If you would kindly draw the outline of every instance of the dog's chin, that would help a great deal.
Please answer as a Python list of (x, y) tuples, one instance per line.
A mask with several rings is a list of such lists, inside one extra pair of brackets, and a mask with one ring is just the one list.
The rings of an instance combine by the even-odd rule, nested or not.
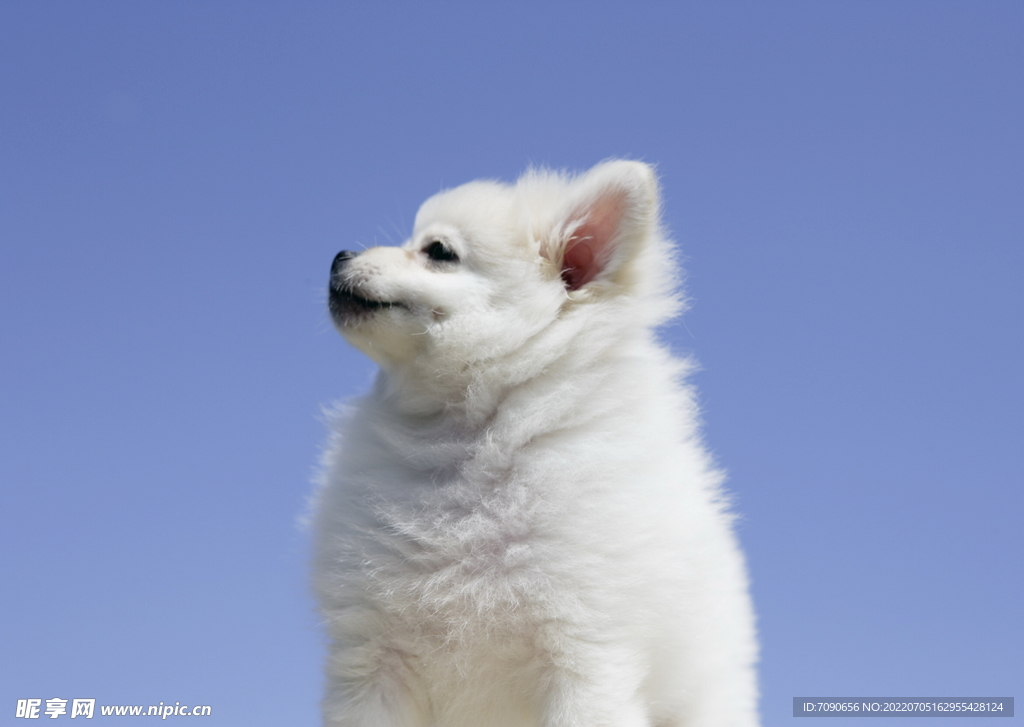
[(405, 304), (395, 301), (380, 300), (360, 295), (349, 287), (337, 287), (331, 286), (329, 293), (329, 309), (335, 325), (341, 328), (355, 325), (376, 315), (383, 311), (395, 308), (407, 308)]

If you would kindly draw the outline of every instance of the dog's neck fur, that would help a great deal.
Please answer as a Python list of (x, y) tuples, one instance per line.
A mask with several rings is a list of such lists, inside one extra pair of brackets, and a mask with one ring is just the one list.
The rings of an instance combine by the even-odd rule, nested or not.
[(456, 370), (447, 362), (433, 361), (427, 356), (398, 367), (381, 369), (373, 394), (383, 414), (396, 423), (418, 428), (428, 438), (438, 431), (460, 433), (460, 438), (474, 439), (486, 431), (492, 436), (518, 428), (517, 421), (528, 419), (535, 423), (538, 419), (547, 420), (555, 428), (559, 419), (587, 417), (588, 402), (599, 387), (630, 387), (627, 371), (636, 371), (635, 367), (621, 367), (618, 352), (645, 350), (644, 340), (653, 343), (650, 329), (632, 324), (635, 319), (620, 305), (604, 309), (591, 303), (589, 309), (573, 309), (509, 356), (465, 363)]

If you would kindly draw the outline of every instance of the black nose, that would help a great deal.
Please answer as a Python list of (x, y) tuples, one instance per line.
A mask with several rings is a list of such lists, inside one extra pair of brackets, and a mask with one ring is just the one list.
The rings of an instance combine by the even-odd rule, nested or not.
[(348, 261), (356, 257), (357, 253), (343, 250), (336, 255), (332, 263), (331, 270), (332, 274), (336, 273), (343, 269), (347, 265)]

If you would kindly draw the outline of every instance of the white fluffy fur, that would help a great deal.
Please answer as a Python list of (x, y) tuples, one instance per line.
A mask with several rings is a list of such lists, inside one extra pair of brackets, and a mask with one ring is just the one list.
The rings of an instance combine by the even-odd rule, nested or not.
[[(533, 170), (512, 185), (478, 181), (436, 195), (421, 206), (410, 241), (399, 248), (373, 248), (354, 257), (331, 281), (368, 300), (392, 303), (337, 322), (343, 334), (382, 367), (372, 392), (338, 413), (315, 504), (315, 584), (331, 639), (324, 724), (350, 727), (546, 727), (747, 726), (756, 724), (756, 643), (744, 565), (720, 490), (721, 477), (701, 444), (694, 393), (682, 380), (691, 364), (674, 358), (657, 342), (653, 329), (678, 311), (671, 246), (660, 229), (657, 180), (648, 165), (613, 160), (575, 177)], [(569, 261), (593, 259), (590, 280), (574, 287), (562, 273)], [(433, 262), (424, 249), (439, 240), (460, 260)], [(582, 241), (589, 252), (568, 252)]]

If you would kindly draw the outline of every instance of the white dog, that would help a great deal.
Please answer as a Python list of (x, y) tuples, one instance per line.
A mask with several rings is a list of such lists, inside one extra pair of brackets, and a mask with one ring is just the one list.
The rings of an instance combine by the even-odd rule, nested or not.
[(658, 185), (650, 167), (638, 162), (610, 161), (576, 177), (545, 171), (530, 171), (513, 186), (480, 181), (440, 193), (421, 206), (412, 236), (402, 247), (339, 253), (330, 277), (330, 311), (340, 332), (382, 368), (372, 392), (338, 416), (316, 501), (316, 586), (331, 639), (324, 723), (357, 727), (658, 727), (756, 724), (756, 642), (745, 570), (719, 486), (722, 478), (701, 443), (694, 394), (681, 380), (691, 364), (674, 358), (658, 343), (653, 329), (677, 313), (671, 249), (660, 227)]

